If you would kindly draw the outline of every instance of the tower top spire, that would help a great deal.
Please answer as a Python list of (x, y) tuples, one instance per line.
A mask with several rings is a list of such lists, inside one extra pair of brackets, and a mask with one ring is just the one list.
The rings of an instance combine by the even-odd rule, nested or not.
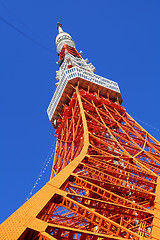
[(62, 23), (61, 25), (58, 21), (57, 24), (57, 28), (60, 34), (61, 33), (63, 32), (62, 25)]
[(62, 23), (61, 25), (58, 21), (57, 26), (57, 28), (59, 32), (56, 38), (56, 43), (58, 55), (60, 53), (64, 44), (68, 45), (75, 48), (75, 44), (73, 40), (72, 39), (72, 38), (68, 33), (64, 32), (62, 28)]

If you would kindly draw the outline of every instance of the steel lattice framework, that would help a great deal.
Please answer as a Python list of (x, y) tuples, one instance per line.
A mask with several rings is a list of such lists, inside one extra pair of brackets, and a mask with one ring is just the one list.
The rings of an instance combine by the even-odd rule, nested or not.
[[(72, 240), (76, 239), (85, 240), (117, 240), (130, 239), (135, 240), (160, 239), (160, 143), (138, 124), (126, 111), (119, 103), (119, 98), (115, 99), (110, 99), (110, 94), (100, 94), (101, 89), (100, 86), (93, 92), (93, 84), (88, 89), (82, 87), (83, 79), (74, 75), (69, 84), (71, 90), (70, 95), (63, 94), (63, 109), (55, 115), (59, 114), (56, 124), (57, 127), (56, 132), (57, 141), (51, 177), (50, 181), (3, 223), (0, 228), (0, 239), (5, 240), (14, 239), (25, 240), (29, 239), (36, 240)], [(76, 50), (69, 48), (76, 54)], [(64, 55), (65, 53), (64, 48), (62, 48)], [(68, 89), (67, 84), (65, 89)], [(66, 102), (66, 95), (68, 99)]]
[[(19, 223), (19, 228), (22, 228), (22, 235), (19, 239), (107, 239), (150, 239), (151, 235), (158, 231), (159, 217), (159, 203), (158, 193), (156, 196), (156, 188), (159, 188), (159, 181), (160, 167), (159, 163), (160, 151), (160, 143), (155, 139), (141, 127), (127, 114), (125, 108), (100, 96), (96, 92), (91, 93), (77, 87), (73, 87), (74, 91), (68, 106), (64, 106), (61, 116), (58, 121), (56, 152), (51, 176), (56, 175), (45, 186), (9, 218), (2, 227), (4, 239), (8, 239), (9, 231), (5, 232), (10, 223), (17, 228), (17, 221), (23, 216), (28, 215), (28, 220), (25, 216), (26, 223)], [(16, 235), (14, 236), (10, 239), (17, 239)], [(157, 236), (151, 239), (159, 239)]]

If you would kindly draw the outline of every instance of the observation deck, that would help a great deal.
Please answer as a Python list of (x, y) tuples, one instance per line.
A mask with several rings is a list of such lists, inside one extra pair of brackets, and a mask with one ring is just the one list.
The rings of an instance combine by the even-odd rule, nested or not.
[(58, 85), (54, 94), (47, 110), (48, 116), (53, 126), (55, 127), (54, 120), (58, 119), (59, 115), (61, 112), (65, 103), (66, 104), (70, 101), (69, 97), (71, 97), (74, 90), (74, 89), (71, 85), (75, 86), (79, 83), (79, 87), (83, 88), (84, 90), (88, 90), (88, 88), (90, 92), (99, 92), (99, 94), (105, 97), (107, 97), (114, 102), (117, 101), (121, 104), (122, 103), (122, 99), (119, 87), (117, 83), (88, 71), (82, 69), (82, 68), (77, 67), (73, 67), (69, 69), (64, 71), (64, 73), (62, 77), (58, 83)]

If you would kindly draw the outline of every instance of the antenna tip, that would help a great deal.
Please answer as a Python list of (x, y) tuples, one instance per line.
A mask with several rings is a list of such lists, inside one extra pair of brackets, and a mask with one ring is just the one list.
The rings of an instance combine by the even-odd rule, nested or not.
[(61, 25), (58, 21), (57, 24), (57, 29), (60, 27), (62, 27), (62, 23)]

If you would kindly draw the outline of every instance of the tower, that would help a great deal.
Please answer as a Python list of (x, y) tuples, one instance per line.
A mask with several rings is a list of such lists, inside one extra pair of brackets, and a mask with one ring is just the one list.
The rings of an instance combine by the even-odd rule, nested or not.
[(160, 239), (160, 143), (139, 125), (126, 111), (121, 105), (122, 99), (119, 88), (117, 83), (103, 77), (96, 75), (94, 65), (83, 59), (70, 35), (62, 30), (62, 26), (58, 23), (57, 27), (59, 32), (56, 39), (57, 51), (59, 56), (57, 76), (56, 90), (47, 111), (50, 120), (56, 131), (57, 143), (50, 181), (5, 221), (0, 226), (0, 238), (5, 240), (12, 239), (52, 240), (59, 239), (64, 240), (68, 239), (93, 240), (117, 240), (130, 239), (135, 240)]

